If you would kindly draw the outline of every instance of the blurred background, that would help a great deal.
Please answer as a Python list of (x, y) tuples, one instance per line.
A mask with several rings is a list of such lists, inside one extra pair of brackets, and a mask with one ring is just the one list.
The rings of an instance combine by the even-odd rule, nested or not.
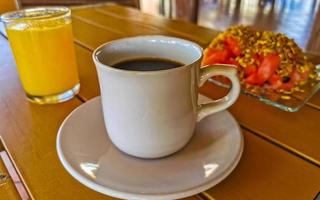
[(251, 25), (260, 29), (284, 33), (295, 40), (301, 48), (315, 54), (320, 54), (320, 0), (140, 0), (140, 9), (144, 12), (152, 14), (161, 15), (171, 18), (193, 22), (198, 24), (198, 25), (219, 30), (224, 30), (233, 25), (242, 24)]
[[(311, 53), (320, 55), (320, 0), (20, 0), (20, 5), (24, 7), (44, 5), (78, 5), (98, 3), (111, 2), (123, 5), (134, 7), (146, 13), (163, 16), (169, 18), (193, 22), (201, 26), (212, 28), (218, 30), (226, 30), (230, 25), (241, 24), (251, 25), (260, 29), (284, 33), (295, 40), (301, 48)], [(0, 0), (4, 2), (9, 0)]]

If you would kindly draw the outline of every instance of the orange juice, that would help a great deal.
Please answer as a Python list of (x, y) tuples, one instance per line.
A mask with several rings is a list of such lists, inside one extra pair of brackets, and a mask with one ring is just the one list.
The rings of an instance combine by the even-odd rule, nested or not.
[(40, 97), (50, 96), (50, 100), (48, 97), (45, 103), (57, 103), (61, 97), (53, 98), (56, 95), (60, 95), (71, 90), (75, 93), (74, 88), (78, 85), (79, 81), (77, 70), (74, 46), (73, 41), (72, 29), (70, 16), (67, 18), (62, 18), (57, 14), (51, 19), (51, 13), (43, 16), (33, 12), (31, 17), (27, 15), (26, 20), (15, 20), (15, 22), (7, 23), (6, 25), (6, 29), (9, 40), (15, 59), (22, 84), (29, 99), (35, 101), (34, 98), (38, 98), (39, 104), (42, 101)]
[(31, 95), (35, 95), (40, 96), (57, 94), (63, 91), (70, 89), (79, 82), (74, 49), (71, 23), (60, 24), (54, 27), (42, 27), (28, 28), (25, 30), (19, 30), (19, 27), (8, 27), (7, 32), (8, 36), (14, 55), (22, 83), (26, 92)]
[(0, 14), (10, 11), (16, 10), (18, 6), (17, 2), (15, 1), (17, 0), (0, 0)]

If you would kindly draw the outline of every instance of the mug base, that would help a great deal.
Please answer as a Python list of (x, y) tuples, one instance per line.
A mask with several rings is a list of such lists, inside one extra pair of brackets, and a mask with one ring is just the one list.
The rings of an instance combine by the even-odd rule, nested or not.
[(179, 144), (181, 145), (165, 150), (167, 151), (163, 151), (163, 147), (162, 150), (157, 152), (153, 151), (153, 152), (150, 151), (146, 152), (136, 151), (132, 149), (129, 149), (126, 147), (118, 145), (117, 143), (113, 141), (111, 136), (107, 133), (113, 145), (120, 151), (125, 154), (129, 156), (135, 157), (141, 159), (159, 159), (163, 158), (168, 157), (178, 152), (187, 146), (194, 134), (193, 134), (182, 143)]

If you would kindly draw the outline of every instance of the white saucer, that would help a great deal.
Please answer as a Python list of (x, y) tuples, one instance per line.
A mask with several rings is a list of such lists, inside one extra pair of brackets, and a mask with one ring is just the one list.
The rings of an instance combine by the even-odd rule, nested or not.
[(225, 111), (209, 116), (198, 123), (195, 134), (187, 146), (178, 152), (170, 156), (160, 159), (155, 159), (151, 160), (135, 158), (127, 155), (118, 150), (111, 142), (108, 137), (105, 128), (101, 108), (100, 96), (85, 103), (72, 112), (64, 121), (59, 130), (57, 138), (57, 149), (60, 160), (68, 172), (76, 179), (83, 184), (92, 189), (107, 195), (123, 199), (146, 199), (150, 200), (167, 199), (175, 199), (190, 196), (211, 188), (229, 175), (236, 166), (240, 159), (243, 149), (243, 139), (238, 124), (229, 112)]

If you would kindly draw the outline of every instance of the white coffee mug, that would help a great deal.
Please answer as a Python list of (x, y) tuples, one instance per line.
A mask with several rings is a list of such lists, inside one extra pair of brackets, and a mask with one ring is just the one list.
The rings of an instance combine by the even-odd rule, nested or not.
[[(231, 65), (213, 65), (200, 69), (200, 65), (202, 57), (202, 48), (193, 42), (177, 38), (164, 36), (140, 36), (116, 40), (102, 45), (93, 52), (93, 58), (97, 71), (99, 80), (105, 125), (109, 136), (114, 145), (127, 154), (143, 158), (157, 158), (169, 155), (177, 151), (186, 145), (192, 136), (197, 122), (206, 116), (224, 110), (233, 104), (239, 96), (240, 86), (237, 76), (237, 70)], [(220, 99), (204, 105), (198, 105), (198, 88), (209, 78), (217, 75), (225, 76), (231, 80), (232, 87), (227, 95)], [(185, 65), (170, 69), (154, 71), (133, 71), (116, 68), (112, 66), (122, 61), (138, 58), (151, 58), (149, 57), (167, 59), (183, 63)]]

